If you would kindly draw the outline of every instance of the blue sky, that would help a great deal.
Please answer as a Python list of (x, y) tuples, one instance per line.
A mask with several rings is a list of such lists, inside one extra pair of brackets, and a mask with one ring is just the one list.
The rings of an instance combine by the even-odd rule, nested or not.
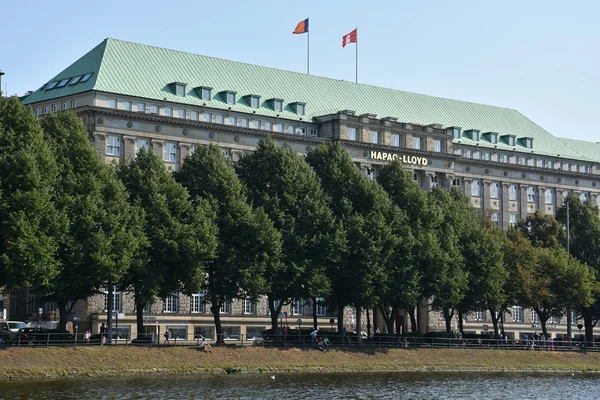
[(298, 21), (310, 16), (311, 74), (353, 81), (355, 76), (355, 45), (341, 47), (341, 37), (358, 26), (359, 54), (359, 82), (426, 94), (517, 109), (554, 135), (600, 142), (598, 118), (600, 110), (600, 30), (597, 19), (600, 14), (600, 1), (506, 0), (499, 2), (467, 0), (377, 1), (334, 0), (274, 1), (131, 1), (114, 0), (80, 1), (0, 0), (0, 67), (5, 73), (1, 90), (7, 84), (9, 94), (21, 94), (37, 88), (106, 38), (110, 37), (216, 57), (301, 72), (306, 72), (306, 35), (291, 35)]

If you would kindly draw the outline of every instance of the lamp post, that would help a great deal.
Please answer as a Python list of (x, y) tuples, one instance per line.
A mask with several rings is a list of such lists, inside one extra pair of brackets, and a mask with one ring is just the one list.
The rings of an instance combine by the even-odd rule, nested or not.
[(2, 84), (1, 86), (2, 77), (5, 73), (1, 70), (0, 71), (0, 93), (2, 93)]

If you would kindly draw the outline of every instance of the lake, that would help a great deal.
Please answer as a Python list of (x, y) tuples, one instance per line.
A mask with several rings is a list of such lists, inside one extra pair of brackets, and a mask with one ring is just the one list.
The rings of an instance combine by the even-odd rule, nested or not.
[(277, 374), (274, 379), (268, 374), (201, 375), (189, 376), (165, 376), (122, 378), (101, 378), (0, 382), (0, 399), (6, 399), (271, 399), (275, 400), (302, 399), (510, 399), (596, 399), (600, 389), (600, 374), (564, 373), (443, 373), (437, 372), (395, 373), (321, 373)]

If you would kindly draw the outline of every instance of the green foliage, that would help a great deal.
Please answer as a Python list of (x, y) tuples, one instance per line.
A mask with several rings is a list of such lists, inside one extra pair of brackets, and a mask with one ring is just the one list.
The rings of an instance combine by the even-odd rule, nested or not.
[(67, 304), (73, 305), (78, 300), (84, 299), (100, 290), (111, 278), (118, 279), (125, 273), (133, 261), (140, 243), (141, 220), (128, 204), (123, 186), (117, 178), (114, 169), (104, 164), (90, 141), (86, 130), (80, 118), (74, 113), (51, 114), (42, 120), (42, 126), (46, 137), (54, 153), (59, 173), (54, 193), (56, 206), (59, 210), (65, 223), (64, 228), (55, 232), (55, 239), (59, 246), (55, 256), (58, 263), (58, 274), (40, 287), (46, 298), (57, 302), (61, 310), (61, 323), (66, 323), (66, 316), (70, 309), (64, 309)]
[(57, 185), (58, 171), (52, 151), (45, 138), (39, 123), (30, 110), (26, 109), (16, 97), (4, 98), (0, 96), (0, 180), (0, 241), (2, 245), (0, 252), (0, 287), (9, 290), (23, 286), (44, 285), (57, 275), (58, 265), (54, 256), (58, 245), (53, 235), (64, 227), (54, 204), (54, 191)]
[(265, 271), (277, 268), (280, 261), (281, 237), (264, 211), (255, 212), (247, 202), (246, 191), (236, 174), (231, 163), (226, 159), (216, 145), (199, 147), (192, 156), (187, 157), (181, 169), (176, 175), (176, 179), (188, 189), (194, 201), (200, 204), (210, 203), (214, 211), (217, 239), (216, 258), (208, 265), (203, 286), (207, 291), (207, 296), (210, 300), (218, 335), (221, 337), (220, 312), (221, 305), (230, 299), (246, 297), (255, 298), (266, 290)]
[(549, 215), (544, 215), (538, 210), (532, 215), (530, 215), (525, 219), (518, 222), (517, 226), (521, 233), (527, 237), (534, 247), (542, 247), (555, 249), (561, 247), (565, 241), (565, 233), (561, 225), (557, 222), (555, 218)]

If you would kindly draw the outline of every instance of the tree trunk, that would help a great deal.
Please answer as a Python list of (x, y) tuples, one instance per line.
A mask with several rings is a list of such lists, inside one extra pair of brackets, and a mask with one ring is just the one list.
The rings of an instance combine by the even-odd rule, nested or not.
[(362, 342), (361, 328), (362, 324), (362, 313), (361, 308), (360, 306), (356, 306), (356, 332), (358, 336), (358, 344), (360, 345)]
[(381, 311), (381, 314), (384, 320), (385, 325), (387, 330), (386, 334), (391, 335), (394, 333), (394, 316), (393, 311), (390, 313), (387, 306), (380, 305), (379, 307)]
[(216, 340), (215, 344), (220, 345), (224, 344), (221, 321), (220, 318), (220, 314), (221, 302), (215, 299), (211, 302), (211, 311), (213, 314), (215, 326), (216, 334)]
[(342, 305), (338, 305), (337, 316), (338, 322), (337, 320), (338, 329), (338, 333), (342, 333), (343, 332), (344, 324), (344, 320), (343, 322), (344, 316), (344, 306)]
[(268, 304), (271, 316), (271, 329), (273, 330), (273, 334), (277, 335), (278, 331), (278, 318), (280, 313), (283, 305), (283, 300), (280, 300), (279, 304), (277, 308), (275, 308), (275, 300), (272, 294), (268, 294)]
[(371, 336), (371, 325), (370, 312), (370, 308), (366, 308), (367, 326), (367, 335), (369, 339)]
[(593, 330), (594, 324), (591, 317), (584, 317), (585, 336), (586, 342), (586, 348), (587, 348), (593, 345)]
[(317, 315), (317, 302), (316, 297), (311, 297), (312, 306), (313, 322), (313, 329), (318, 329), (317, 324), (318, 326)]
[(66, 330), (66, 326), (68, 317), (68, 312), (66, 308), (67, 303), (62, 303), (57, 302), (57, 305), (60, 311), (59, 316), (59, 330), (63, 331)]
[(113, 284), (112, 277), (109, 277), (108, 282), (108, 290), (107, 294), (108, 298), (107, 307), (108, 305), (107, 316), (107, 325), (106, 332), (108, 333), (107, 338), (107, 343), (112, 344), (112, 328), (113, 310), (114, 306), (113, 301), (113, 293), (114, 289)]
[(411, 323), (411, 330), (414, 334), (415, 333), (419, 332), (419, 329), (415, 315), (416, 306), (415, 306), (411, 308), (409, 312)]
[(462, 316), (463, 314), (459, 311), (457, 314), (458, 319), (459, 331), (462, 334), (460, 335), (464, 334), (463, 325), (463, 321)]
[(447, 333), (451, 333), (452, 329), (451, 328), (451, 322), (454, 314), (454, 310), (451, 311), (445, 308), (442, 310), (444, 317), (445, 321), (446, 331)]
[(494, 333), (497, 337), (498, 333), (498, 327), (499, 313), (497, 317), (495, 310), (496, 309), (490, 308), (490, 312), (492, 320), (493, 325)]
[(549, 317), (549, 316), (545, 314), (547, 313), (539, 312), (537, 310), (533, 310), (538, 314), (539, 317), (542, 330), (542, 333), (544, 337), (545, 340), (547, 333), (546, 323)]
[(145, 302), (142, 302), (144, 301), (138, 298), (142, 296), (135, 296), (136, 300), (136, 316), (137, 334), (137, 338), (140, 339), (146, 339), (146, 335), (143, 318), (143, 310), (145, 306)]

